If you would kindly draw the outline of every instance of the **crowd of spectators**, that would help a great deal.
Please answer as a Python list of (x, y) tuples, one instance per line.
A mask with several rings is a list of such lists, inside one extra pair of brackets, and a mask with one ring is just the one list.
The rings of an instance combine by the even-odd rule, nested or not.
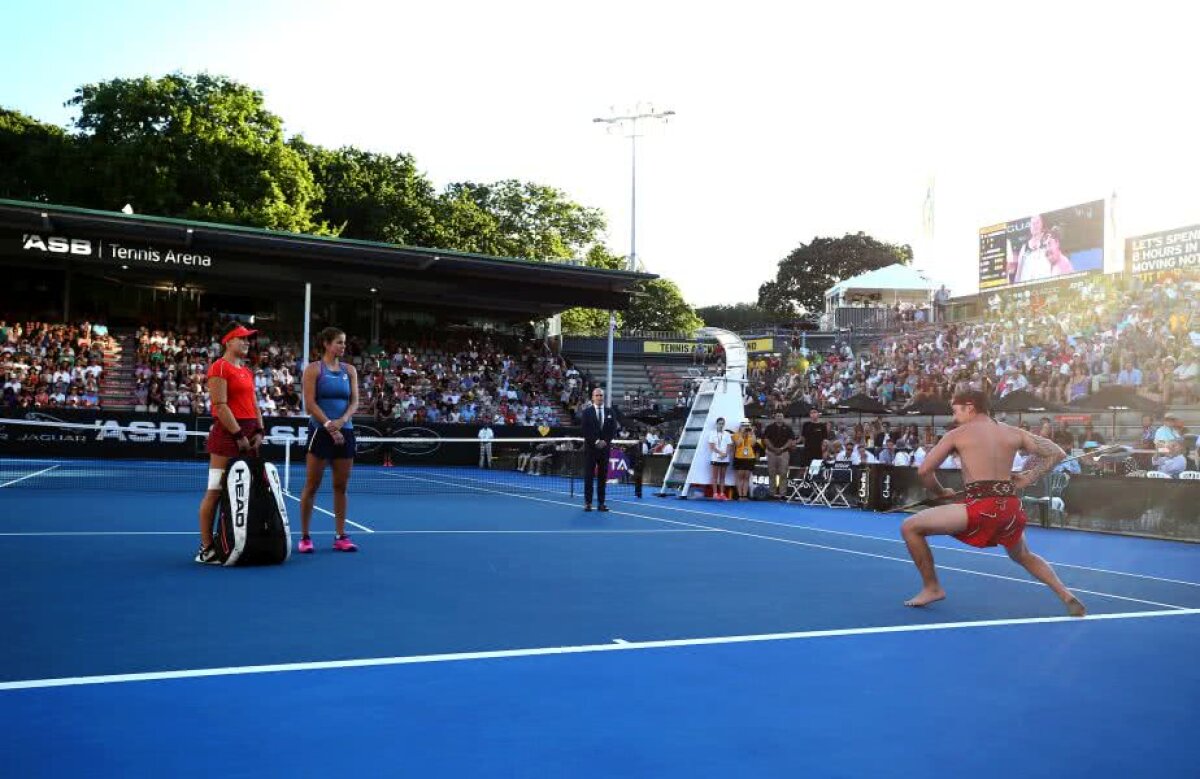
[[(584, 389), (579, 373), (543, 345), (476, 331), (463, 335), (446, 335), (427, 330), (373, 345), (351, 335), (343, 359), (356, 367), (360, 380), (359, 413), (406, 423), (486, 423), (494, 425), (557, 425), (563, 423), (563, 409), (581, 400)], [(168, 329), (139, 328), (137, 335), (134, 401), (136, 411), (211, 414), (211, 404), (206, 385), (207, 366), (224, 352), (219, 337), (232, 323), (222, 321), (209, 328), (195, 327), (183, 333)], [(253, 370), (259, 408), (265, 416), (299, 416), (301, 411), (299, 344), (260, 330), (252, 345), (248, 363)]]
[[(1056, 469), (1073, 474), (1103, 474), (1124, 476), (1156, 471), (1174, 477), (1187, 470), (1200, 470), (1200, 443), (1188, 433), (1177, 414), (1168, 411), (1160, 418), (1145, 414), (1137, 435), (1116, 449), (1106, 448), (1107, 438), (1090, 420), (1081, 425), (1064, 424), (1050, 417), (1019, 423), (1019, 427), (1054, 441), (1066, 452), (1080, 455), (1078, 459), (1065, 462)], [(793, 440), (803, 456), (798, 464), (803, 466), (819, 458), (828, 464), (845, 463), (853, 466), (876, 464), (918, 467), (941, 437), (935, 426), (910, 424), (896, 425), (881, 417), (865, 422), (848, 422), (823, 418), (813, 409), (798, 430), (779, 417), (768, 427), (756, 422), (756, 435), (765, 439), (772, 426), (780, 426), (784, 434), (774, 433), (779, 441)], [(1029, 464), (1026, 457), (1018, 452), (1013, 464), (1013, 472), (1023, 471)], [(952, 454), (942, 465), (942, 469), (958, 469), (961, 465)]]
[(580, 373), (542, 343), (475, 331), (451, 336), (427, 333), (400, 341), (386, 341), (381, 346), (367, 347), (352, 339), (346, 352), (359, 370), (361, 385), (360, 405), (380, 419), (390, 418), (407, 423), (457, 423), (501, 425), (555, 426), (570, 422), (565, 410), (582, 402), (586, 388)]
[(1037, 288), (986, 298), (987, 310), (981, 321), (934, 325), (891, 335), (855, 349), (845, 342), (825, 353), (797, 350), (787, 354), (785, 369), (752, 389), (752, 395), (778, 407), (796, 401), (827, 410), (857, 394), (864, 394), (895, 410), (926, 397), (949, 399), (958, 389), (979, 389), (1000, 398), (1020, 388), (1050, 402), (1071, 403), (1110, 385), (1129, 386), (1148, 399), (1168, 405), (1190, 405), (1200, 400), (1200, 280), (1169, 275), (1152, 283), (1105, 275), (1050, 289)]
[[(154, 413), (211, 414), (211, 404), (206, 381), (208, 366), (224, 352), (219, 335), (230, 327), (230, 322), (220, 320), (210, 328), (194, 324), (183, 332), (162, 328), (141, 327), (136, 331), (135, 378), (133, 403), (135, 410)], [(298, 375), (298, 345), (272, 337), (269, 333), (260, 330), (249, 358), (249, 366), (253, 369), (258, 405), (265, 416), (294, 416), (300, 414), (301, 402), (295, 383)]]
[(114, 345), (105, 326), (86, 321), (76, 324), (0, 320), (0, 375), (3, 379), (0, 407), (8, 409), (57, 408), (94, 408), (100, 406), (100, 383), (104, 371), (103, 362), (105, 351)]

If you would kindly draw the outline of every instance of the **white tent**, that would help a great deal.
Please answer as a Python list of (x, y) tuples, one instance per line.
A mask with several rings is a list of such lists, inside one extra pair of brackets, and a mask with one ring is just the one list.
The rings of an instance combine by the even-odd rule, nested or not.
[(940, 285), (931, 280), (920, 271), (912, 267), (900, 264), (893, 264), (840, 282), (825, 292), (826, 310), (831, 311), (836, 307), (856, 299), (873, 301), (879, 304), (891, 304), (903, 302), (918, 304), (928, 303)]

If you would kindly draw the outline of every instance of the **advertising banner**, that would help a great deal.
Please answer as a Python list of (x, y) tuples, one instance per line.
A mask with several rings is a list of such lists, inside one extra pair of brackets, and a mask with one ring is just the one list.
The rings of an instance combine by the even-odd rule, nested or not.
[(1125, 269), (1128, 274), (1147, 274), (1170, 271), (1200, 271), (1200, 224), (1128, 238), (1125, 243)]
[[(30, 457), (97, 458), (163, 460), (206, 459), (205, 436), (187, 434), (210, 431), (212, 417), (184, 415), (155, 415), (143, 413), (56, 409), (0, 415), (0, 455)], [(422, 440), (390, 445), (360, 441), (356, 456), (362, 462), (381, 462), (386, 454), (392, 461), (426, 464), (474, 464), (478, 458), (477, 444), (443, 445), (441, 439), (476, 438), (480, 427), (466, 424), (436, 424), (417, 426), (391, 420), (360, 417), (353, 420), (357, 438), (386, 437)], [(292, 457), (302, 459), (307, 445), (307, 419), (296, 417), (264, 417), (265, 436), (262, 454), (269, 459), (282, 459), (284, 446), (292, 446)], [(579, 436), (580, 428), (507, 426), (494, 426), (495, 445), (509, 438), (533, 438)], [(5, 424), (6, 419), (69, 423), (91, 427), (51, 427)]]

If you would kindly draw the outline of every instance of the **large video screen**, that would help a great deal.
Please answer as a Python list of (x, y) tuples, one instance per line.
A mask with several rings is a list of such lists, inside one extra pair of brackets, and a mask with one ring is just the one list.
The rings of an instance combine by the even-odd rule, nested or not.
[(1104, 200), (1039, 214), (982, 228), (980, 232), (979, 287), (982, 290), (1104, 271)]

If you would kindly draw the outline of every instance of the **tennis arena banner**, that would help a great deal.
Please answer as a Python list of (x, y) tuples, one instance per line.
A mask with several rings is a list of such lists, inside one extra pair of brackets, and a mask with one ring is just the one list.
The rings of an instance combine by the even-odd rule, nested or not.
[[(693, 342), (675, 342), (645, 341), (643, 344), (643, 352), (649, 354), (662, 354), (691, 355), (695, 353), (698, 344)], [(707, 355), (713, 352), (713, 344), (700, 344)]]
[[(206, 433), (212, 428), (211, 416), (171, 415), (95, 410), (44, 409), (7, 411), (0, 415), (0, 456), (21, 457), (104, 458), (160, 460), (206, 459), (205, 437), (194, 433)], [(353, 421), (358, 439), (381, 437), (413, 439), (402, 444), (360, 442), (356, 459), (366, 463), (388, 462), (427, 465), (467, 465), (476, 463), (480, 452), (478, 443), (446, 445), (444, 439), (477, 438), (480, 427), (466, 424), (415, 425), (397, 420), (360, 417)], [(264, 455), (272, 460), (284, 457), (284, 446), (292, 446), (292, 457), (302, 459), (308, 442), (307, 419), (296, 417), (264, 417)], [(579, 436), (580, 428), (563, 427), (494, 426), (493, 446), (498, 456), (503, 453), (515, 459), (522, 445), (504, 446), (504, 439)], [(20, 421), (68, 424), (59, 426), (16, 424)]]
[(1125, 269), (1128, 274), (1148, 274), (1170, 271), (1186, 271), (1194, 273), (1200, 270), (1200, 224), (1192, 226), (1127, 238), (1125, 246)]
[(51, 260), (70, 259), (112, 266), (134, 266), (162, 268), (212, 269), (217, 262), (211, 253), (194, 251), (178, 247), (152, 244), (135, 244), (101, 239), (89, 236), (63, 235), (50, 232), (5, 233), (0, 239), (0, 255)]

